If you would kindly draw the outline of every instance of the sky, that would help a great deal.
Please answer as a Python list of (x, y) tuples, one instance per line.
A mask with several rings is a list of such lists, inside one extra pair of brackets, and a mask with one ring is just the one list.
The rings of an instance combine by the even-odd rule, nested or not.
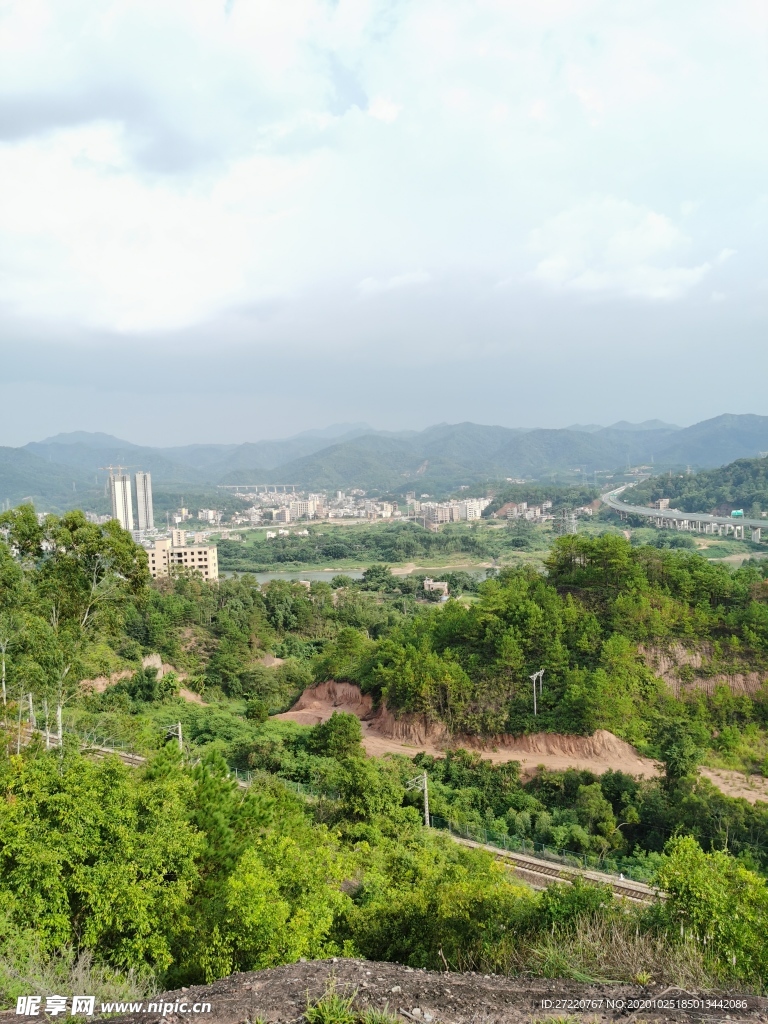
[(413, 429), (448, 420), (544, 427), (658, 418), (684, 425), (725, 412), (768, 414), (768, 6), (754, 0), (279, 0), (0, 0), (0, 445), (17, 445), (61, 431), (98, 429), (141, 443), (233, 442), (283, 436), (341, 421), (364, 421), (381, 429)]

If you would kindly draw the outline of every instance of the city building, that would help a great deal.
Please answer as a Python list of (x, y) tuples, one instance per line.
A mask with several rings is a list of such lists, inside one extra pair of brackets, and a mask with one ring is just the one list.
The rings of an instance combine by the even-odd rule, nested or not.
[(171, 530), (171, 543), (174, 548), (186, 546), (186, 531), (178, 529)]
[(426, 578), (423, 583), (423, 588), (425, 592), (438, 592), (447, 598), (449, 591), (449, 583), (442, 581), (435, 581), (430, 578)]
[(490, 502), (489, 499), (466, 499), (458, 503), (457, 508), (458, 512), (457, 517), (460, 520), (476, 520), (482, 518), (482, 512)]
[(310, 518), (314, 517), (317, 509), (317, 498), (313, 498), (305, 500), (292, 500), (289, 507), (291, 520), (307, 517)]
[(428, 506), (422, 505), (422, 509), (431, 523), (436, 524), (441, 524), (451, 522), (453, 517), (450, 505), (446, 504), (435, 504)]
[[(153, 547), (147, 550), (150, 573), (154, 579), (167, 576), (172, 569), (187, 569), (200, 573), (205, 579), (213, 580), (218, 578), (218, 559), (216, 546), (194, 545), (176, 545), (167, 539), (156, 540)], [(182, 531), (173, 531), (177, 534)]]
[(149, 531), (154, 529), (153, 498), (152, 494), (151, 473), (140, 471), (135, 473), (136, 496), (137, 502), (137, 527), (139, 531)]
[(122, 528), (130, 532), (134, 531), (134, 524), (130, 475), (128, 474), (110, 472), (109, 480), (112, 510), (112, 518), (117, 520)]
[(292, 517), (291, 508), (282, 508), (277, 510), (273, 518), (273, 521), (278, 522), (287, 523), (291, 522)]
[(660, 498), (652, 503), (652, 507), (661, 510), (669, 508), (670, 504), (670, 498)]

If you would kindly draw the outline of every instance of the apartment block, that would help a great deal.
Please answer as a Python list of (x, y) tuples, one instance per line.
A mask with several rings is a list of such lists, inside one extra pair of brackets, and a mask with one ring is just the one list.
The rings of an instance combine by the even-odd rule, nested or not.
[(110, 473), (110, 490), (112, 510), (112, 518), (117, 520), (123, 529), (132, 532), (134, 527), (131, 486), (131, 479), (129, 474), (115, 473)]
[(147, 550), (150, 572), (153, 578), (166, 577), (172, 569), (184, 568), (200, 573), (205, 579), (213, 580), (218, 578), (218, 559), (216, 546), (188, 545), (174, 546), (169, 539), (162, 539), (155, 542), (153, 548)]
[(317, 510), (318, 504), (316, 498), (291, 501), (289, 506), (291, 520), (307, 517), (313, 517)]
[(135, 473), (138, 531), (147, 531), (155, 529), (154, 518), (151, 473), (139, 471)]

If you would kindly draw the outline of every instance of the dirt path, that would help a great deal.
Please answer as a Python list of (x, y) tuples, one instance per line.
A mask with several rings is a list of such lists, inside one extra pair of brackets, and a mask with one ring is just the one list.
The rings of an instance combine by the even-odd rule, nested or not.
[[(361, 721), (364, 748), (369, 755), (380, 757), (390, 754), (401, 754), (411, 758), (421, 752), (443, 757), (447, 749), (461, 747), (478, 752), (485, 759), (497, 764), (519, 761), (523, 779), (532, 777), (540, 766), (556, 772), (573, 768), (601, 774), (609, 770), (621, 771), (634, 777), (655, 778), (661, 772), (658, 763), (642, 756), (628, 743), (608, 731), (599, 730), (589, 737), (546, 733), (517, 737), (503, 735), (483, 743), (470, 736), (450, 736), (443, 730), (407, 715), (396, 718), (384, 708), (374, 709), (371, 697), (352, 684), (329, 682), (307, 689), (290, 711), (273, 717), (312, 726), (327, 720), (334, 711), (355, 714)], [(751, 803), (768, 800), (768, 779), (757, 776), (748, 777), (739, 772), (721, 769), (701, 768), (701, 775), (708, 779), (727, 796), (746, 799)]]
[(708, 779), (727, 796), (744, 799), (753, 804), (759, 801), (768, 802), (768, 779), (761, 776), (749, 776), (737, 771), (702, 767), (699, 774)]
[[(524, 779), (533, 776), (539, 766), (558, 771), (574, 768), (601, 774), (610, 769), (641, 777), (655, 777), (658, 773), (656, 763), (640, 756), (628, 743), (625, 750), (621, 740), (609, 733), (605, 733), (606, 743), (598, 742), (590, 751), (588, 741), (595, 737), (570, 737), (541, 733), (506, 741), (503, 746), (486, 746), (478, 744), (465, 736), (455, 744), (479, 752), (484, 759), (496, 764), (519, 761)], [(368, 754), (376, 756), (397, 753), (411, 757), (420, 752), (442, 757), (445, 753), (446, 747), (428, 741), (420, 743), (394, 739), (377, 733), (375, 722), (363, 722), (363, 744)], [(617, 748), (610, 740), (622, 745)]]
[(369, 755), (402, 754), (410, 758), (421, 752), (441, 757), (449, 746), (475, 750), (492, 763), (520, 762), (523, 777), (531, 777), (540, 765), (552, 770), (583, 769), (599, 774), (611, 769), (642, 777), (653, 777), (659, 773), (655, 761), (640, 756), (632, 746), (609, 732), (600, 730), (590, 737), (582, 737), (543, 733), (520, 737), (500, 736), (494, 742), (480, 743), (475, 736), (448, 737), (444, 731), (404, 715), (398, 719), (384, 709), (374, 710), (372, 699), (352, 684), (329, 682), (306, 690), (290, 711), (273, 717), (306, 725), (314, 725), (327, 720), (334, 711), (350, 713), (361, 719), (364, 748)]

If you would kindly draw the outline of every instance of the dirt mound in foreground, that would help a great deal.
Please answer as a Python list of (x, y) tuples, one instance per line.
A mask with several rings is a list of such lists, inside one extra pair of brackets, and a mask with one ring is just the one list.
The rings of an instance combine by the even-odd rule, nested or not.
[[(275, 1024), (299, 1023), (307, 1006), (321, 998), (332, 980), (339, 994), (355, 994), (354, 1007), (361, 1013), (368, 1009), (386, 1010), (398, 1020), (444, 1024), (529, 1024), (533, 1020), (588, 1021), (597, 1024), (627, 1018), (628, 1009), (607, 1009), (606, 997), (617, 1000), (634, 996), (674, 998), (690, 998), (692, 994), (654, 984), (640, 991), (639, 986), (582, 984), (566, 980), (516, 979), (467, 973), (423, 971), (394, 964), (352, 959), (292, 963), (275, 969), (233, 975), (208, 986), (195, 986), (157, 996), (156, 1000), (172, 1005), (167, 1015), (145, 1013), (113, 1018), (114, 1024), (154, 1024), (161, 1019), (170, 1024), (180, 1021), (204, 1020), (209, 1024), (239, 1024), (260, 1019)], [(768, 1000), (751, 998), (749, 1010), (728, 1010), (730, 1020), (763, 1020)], [(670, 1020), (685, 1024), (702, 1016), (654, 1008), (642, 1017), (663, 1024)], [(179, 1001), (188, 1004), (210, 1003), (211, 1013), (183, 1013), (172, 1009)], [(571, 1007), (557, 1000), (573, 1001)], [(721, 1019), (723, 1013), (706, 1019)]]
[(307, 689), (290, 711), (274, 717), (312, 726), (328, 719), (335, 710), (357, 715), (362, 721), (364, 747), (370, 755), (381, 756), (390, 753), (401, 753), (411, 757), (420, 750), (438, 757), (448, 749), (460, 747), (481, 752), (483, 757), (497, 763), (520, 761), (523, 775), (532, 775), (540, 764), (555, 771), (571, 767), (589, 770), (600, 774), (610, 769), (622, 771), (635, 776), (652, 777), (658, 770), (655, 762), (640, 756), (632, 746), (609, 732), (600, 730), (590, 737), (542, 733), (519, 737), (504, 735), (483, 738), (460, 734), (452, 736), (441, 724), (432, 723), (422, 716), (408, 715), (395, 716), (384, 704), (374, 710), (372, 699), (353, 684), (329, 681)]

